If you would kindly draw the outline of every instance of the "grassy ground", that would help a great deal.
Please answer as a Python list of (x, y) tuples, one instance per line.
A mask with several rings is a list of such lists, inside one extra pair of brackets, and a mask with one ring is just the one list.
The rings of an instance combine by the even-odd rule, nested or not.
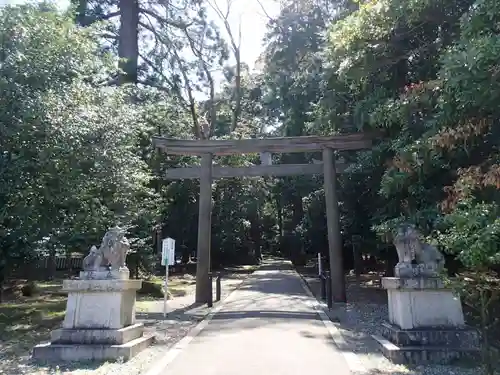
[(1, 334), (0, 347), (0, 359), (5, 355), (12, 355), (28, 351), (36, 344), (48, 338), (51, 330), (58, 326), (63, 318), (66, 304), (66, 298), (61, 296), (54, 296), (50, 294), (43, 294), (37, 297), (22, 298), (14, 302), (5, 302), (0, 305), (0, 330)]
[[(195, 287), (195, 277), (189, 274), (177, 276), (170, 276), (168, 282), (168, 286), (169, 298), (173, 298), (180, 297), (184, 296), (190, 293)], [(164, 285), (165, 279), (161, 277), (153, 277), (145, 281), (151, 283), (155, 285), (160, 289), (162, 289)], [(138, 295), (137, 300), (138, 307), (142, 302), (151, 300), (152, 299), (157, 299), (157, 297), (145, 294), (141, 295)]]

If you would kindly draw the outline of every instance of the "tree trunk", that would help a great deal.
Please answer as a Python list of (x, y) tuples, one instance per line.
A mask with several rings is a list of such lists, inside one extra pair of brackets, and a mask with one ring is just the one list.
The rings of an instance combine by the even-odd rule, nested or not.
[(251, 215), (250, 221), (251, 223), (251, 234), (252, 240), (254, 247), (254, 257), (257, 263), (260, 263), (262, 257), (261, 254), (261, 237), (259, 217), (258, 212), (256, 212)]
[(5, 277), (5, 268), (2, 266), (0, 266), (0, 303), (2, 303), (3, 299), (3, 293)]
[[(292, 208), (291, 229), (294, 234), (290, 237), (291, 243), (287, 244), (290, 246), (290, 251), (293, 257), (301, 255), (302, 250), (302, 245), (301, 240), (296, 233), (297, 229), (301, 223), (304, 216), (303, 198), (303, 194), (301, 186), (296, 181), (292, 180), (295, 187), (290, 197)], [(295, 153), (289, 155), (286, 159), (298, 164), (305, 161), (303, 155), (299, 153)], [(297, 132), (292, 132), (292, 135), (302, 135), (301, 131)], [(292, 233), (287, 233), (288, 236)]]
[(76, 5), (76, 12), (75, 19), (76, 23), (80, 25), (81, 26), (87, 26), (86, 11), (87, 13), (88, 4), (88, 0), (72, 0), (72, 4)]
[(353, 260), (354, 268), (356, 279), (359, 279), (364, 270), (363, 263), (363, 259), (361, 251), (359, 244), (355, 243), (352, 244), (353, 256)]
[(303, 247), (302, 242), (300, 236), (297, 232), (297, 229), (301, 223), (304, 216), (303, 199), (302, 193), (297, 190), (293, 192), (292, 203), (292, 223), (291, 227), (292, 233), (290, 233), (288, 246), (290, 246), (290, 252), (292, 257), (292, 261), (298, 260), (301, 256), (303, 251)]
[[(234, 46), (234, 51), (236, 62), (236, 74), (235, 78), (234, 99), (234, 105), (231, 123), (232, 121), (231, 130), (234, 131), (237, 127), (241, 109), (241, 59), (239, 46), (237, 47), (233, 42)], [(241, 38), (241, 24), (240, 26), (240, 40)]]
[(479, 294), (480, 302), (479, 300), (480, 310), (480, 322), (482, 342), (481, 346), (482, 354), (482, 362), (484, 370), (485, 375), (494, 375), (495, 370), (494, 369), (495, 367), (493, 361), (491, 350), (491, 345), (489, 339), (489, 324), (490, 326), (489, 309), (490, 299), (492, 298), (488, 290), (482, 290)]
[(49, 244), (49, 256), (47, 268), (47, 278), (48, 280), (52, 280), (55, 278), (56, 274), (56, 248), (53, 244)]
[(390, 246), (392, 245), (387, 245), (385, 250), (386, 264), (385, 273), (385, 277), (390, 277), (394, 276), (394, 268), (398, 262), (397, 251), (391, 252), (391, 250), (395, 250)]
[(278, 236), (279, 242), (278, 241), (280, 247), (281, 246), (283, 242), (283, 233), (284, 235), (283, 226), (283, 211), (281, 203), (281, 196), (277, 195), (276, 198), (276, 208), (277, 212), (278, 220), (279, 238)]
[(120, 61), (119, 66), (122, 71), (119, 78), (119, 84), (133, 83), (133, 84), (137, 83), (138, 73), (138, 53), (139, 55), (138, 40), (139, 12), (139, 7), (138, 0), (120, 0), (120, 18), (119, 45), (118, 49)]

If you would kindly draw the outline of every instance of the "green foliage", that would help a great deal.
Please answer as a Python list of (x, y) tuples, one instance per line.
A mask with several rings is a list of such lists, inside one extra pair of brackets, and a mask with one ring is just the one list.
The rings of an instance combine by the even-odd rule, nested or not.
[(500, 210), (497, 204), (476, 203), (469, 200), (461, 202), (453, 212), (443, 218), (439, 235), (440, 241), (450, 253), (456, 254), (459, 260), (467, 267), (471, 269), (487, 271), (488, 267), (490, 267), (500, 263)]
[(136, 292), (140, 295), (147, 296), (155, 298), (163, 298), (164, 296), (164, 288), (162, 284), (151, 281), (143, 280), (141, 288)]
[(131, 227), (131, 232), (140, 231), (139, 227), (151, 228), (154, 218), (153, 193), (147, 186), (151, 177), (136, 142), (146, 125), (139, 120), (141, 110), (130, 102), (131, 91), (127, 88), (100, 87), (98, 83), (110, 75), (115, 68), (110, 56), (102, 56), (96, 34), (100, 30), (92, 28), (84, 30), (76, 27), (71, 19), (46, 7), (25, 6), (3, 8), (0, 14), (0, 38), (2, 45), (2, 56), (0, 66), (0, 147), (2, 151), (0, 189), (0, 248), (3, 261), (16, 257), (23, 250), (42, 246), (86, 249), (90, 242), (97, 242), (107, 227), (116, 224)]
[[(496, 133), (495, 128), (489, 125), (497, 115), (496, 105), (498, 89), (494, 78), (499, 54), (496, 25), (497, 5), (491, 1), (479, 1), (475, 3), (464, 1), (429, 2), (425, 1), (408, 2), (390, 1), (369, 1), (344, 19), (330, 26), (328, 53), (331, 79), (347, 83), (345, 98), (351, 98), (347, 104), (348, 116), (360, 128), (384, 128), (389, 138), (374, 149), (357, 157), (359, 165), (353, 172), (371, 174), (379, 177), (369, 182), (358, 180), (355, 175), (347, 176), (345, 183), (348, 189), (378, 189), (379, 199), (367, 201), (365, 211), (370, 213), (372, 227), (384, 238), (390, 238), (390, 234), (401, 221), (413, 221), (426, 233), (435, 232), (439, 225), (449, 228), (439, 236), (440, 240), (468, 266), (473, 267), (488, 266), (498, 261), (495, 256), (497, 250), (488, 245), (494, 223), (482, 226), (473, 223), (478, 217), (473, 214), (489, 206), (491, 210), (497, 205), (496, 194), (485, 194), (480, 182), (468, 190), (471, 195), (467, 196), (465, 190), (457, 185), (461, 169), (474, 165), (491, 164), (497, 142), (492, 138)], [(487, 202), (476, 202), (467, 209), (449, 204), (457, 194), (468, 202), (475, 197), (488, 198)], [(487, 242), (476, 242), (483, 237)], [(370, 155), (375, 163), (369, 163)]]

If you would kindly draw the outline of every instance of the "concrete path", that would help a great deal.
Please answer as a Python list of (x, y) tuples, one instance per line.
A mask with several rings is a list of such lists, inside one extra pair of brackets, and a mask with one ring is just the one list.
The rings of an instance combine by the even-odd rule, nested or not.
[(287, 262), (273, 262), (266, 264), (246, 280), (243, 285), (228, 298), (222, 308), (199, 334), (162, 370), (161, 374), (168, 375), (303, 375), (346, 375), (350, 374), (348, 365), (331, 338), (327, 329), (314, 309), (311, 305), (312, 300), (303, 289), (300, 278)]

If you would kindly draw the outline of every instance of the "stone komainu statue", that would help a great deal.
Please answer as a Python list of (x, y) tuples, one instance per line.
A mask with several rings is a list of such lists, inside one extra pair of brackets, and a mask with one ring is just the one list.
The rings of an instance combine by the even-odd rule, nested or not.
[(112, 270), (118, 270), (122, 268), (126, 268), (126, 256), (130, 249), (130, 245), (129, 242), (125, 236), (125, 230), (118, 227), (115, 227), (107, 231), (102, 240), (100, 247), (92, 246), (92, 247), (88, 255), (83, 259), (83, 267), (84, 271), (96, 271), (109, 269)]
[(405, 224), (398, 229), (397, 234), (394, 239), (394, 244), (398, 254), (399, 261), (395, 268), (395, 272), (396, 276), (432, 276), (436, 275), (444, 269), (445, 260), (440, 251), (435, 247), (421, 241), (419, 233), (413, 225)]

